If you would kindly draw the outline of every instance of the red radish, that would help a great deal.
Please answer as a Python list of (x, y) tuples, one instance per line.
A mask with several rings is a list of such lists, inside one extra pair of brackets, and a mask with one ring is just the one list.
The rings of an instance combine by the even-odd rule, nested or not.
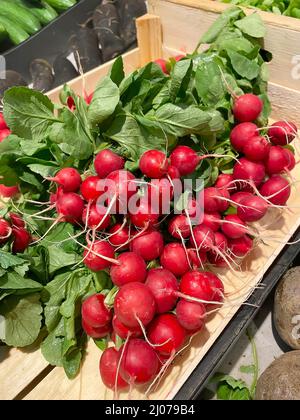
[(243, 222), (254, 222), (259, 220), (263, 218), (267, 212), (269, 206), (265, 200), (259, 197), (252, 195), (241, 200), (240, 205), (238, 207), (237, 214)]
[(200, 159), (196, 151), (191, 148), (187, 146), (182, 145), (176, 147), (170, 155), (170, 159), (171, 165), (176, 167), (179, 171), (181, 176), (187, 175), (195, 171), (196, 168), (200, 161)]
[(178, 169), (178, 168), (172, 165), (170, 165), (167, 172), (168, 176), (172, 179), (179, 179), (180, 177), (180, 173)]
[(8, 128), (6, 123), (4, 119), (3, 113), (1, 111), (0, 113), (0, 130), (3, 130)]
[(223, 173), (219, 175), (215, 184), (214, 187), (218, 189), (225, 189), (228, 191), (233, 192), (237, 189), (234, 183), (234, 180), (233, 175), (229, 174), (225, 174)]
[(198, 268), (202, 268), (207, 261), (207, 256), (206, 252), (202, 251), (198, 251), (197, 253), (196, 249), (190, 248), (188, 248), (188, 252), (189, 258), (193, 268), (194, 269)]
[(86, 103), (89, 105), (92, 101), (94, 94), (94, 92), (89, 93), (91, 94), (84, 93), (86, 94), (84, 95)]
[(233, 110), (234, 117), (241, 122), (251, 122), (257, 119), (261, 113), (263, 109), (263, 102), (258, 96), (250, 93), (239, 96), (236, 100), (235, 99)]
[(120, 247), (119, 250), (126, 250), (130, 247), (128, 242), (130, 237), (130, 231), (128, 227), (127, 226), (123, 226), (119, 223), (118, 223), (112, 227), (109, 231), (109, 242), (115, 247)]
[(159, 231), (153, 230), (147, 230), (147, 231), (133, 239), (130, 244), (130, 249), (134, 252), (142, 257), (146, 261), (150, 261), (159, 258), (163, 251), (164, 246), (164, 242), (163, 235)]
[(5, 139), (11, 134), (11, 131), (8, 129), (4, 129), (0, 131), (0, 143)]
[(165, 178), (160, 178), (162, 179), (153, 180), (148, 184), (147, 191), (148, 198), (153, 208), (157, 213), (160, 212), (164, 214), (169, 214), (170, 210), (170, 203), (174, 193), (174, 189), (169, 179)]
[(84, 203), (81, 197), (77, 194), (73, 192), (69, 192), (61, 195), (57, 200), (56, 205), (56, 209), (60, 220), (65, 222), (74, 223), (78, 222), (82, 220), (82, 216), (84, 209)]
[(287, 169), (288, 171), (292, 171), (295, 168), (296, 164), (295, 156), (293, 152), (287, 148), (285, 148), (284, 151), (286, 155), (288, 162)]
[(244, 257), (252, 250), (253, 246), (253, 240), (247, 235), (245, 235), (241, 237), (236, 239), (229, 239), (229, 243), (228, 244), (231, 251), (234, 257)]
[(120, 287), (128, 283), (133, 282), (139, 282), (144, 283), (146, 279), (147, 273), (147, 268), (145, 262), (142, 257), (133, 252), (126, 252), (119, 255), (117, 259), (120, 265), (114, 265), (110, 270), (110, 276), (112, 281), (116, 286)]
[(288, 144), (294, 140), (297, 134), (297, 128), (295, 124), (291, 122), (283, 121), (278, 121), (271, 125), (271, 126), (268, 131), (268, 135), (273, 144), (277, 145), (281, 145), (283, 146), (287, 144)]
[(226, 223), (222, 223), (222, 229), (223, 233), (228, 237), (226, 238), (235, 239), (239, 238), (245, 235), (248, 231), (246, 225), (238, 216), (233, 214), (234, 215), (228, 215), (224, 217), (224, 222)]
[(14, 238), (13, 240), (13, 244), (12, 249), (13, 253), (22, 253), (27, 249), (30, 244), (32, 240), (31, 234), (25, 229), (23, 228), (12, 228), (12, 234)]
[(125, 340), (128, 336), (129, 335), (133, 338), (137, 338), (143, 336), (143, 333), (140, 327), (132, 328), (130, 328), (130, 329), (126, 326), (114, 315), (112, 322), (114, 332), (122, 339)]
[(155, 300), (149, 288), (145, 284), (137, 282), (130, 282), (121, 287), (115, 298), (114, 307), (115, 313), (119, 320), (125, 325), (130, 328), (136, 328), (140, 326), (140, 322), (143, 326), (147, 326), (150, 323), (154, 316), (156, 311), (156, 305)]
[(233, 128), (230, 134), (230, 139), (231, 143), (235, 150), (239, 152), (243, 152), (245, 145), (249, 143), (253, 137), (258, 135), (258, 126), (253, 123), (249, 122), (245, 122), (237, 125)]
[[(215, 235), (215, 245), (224, 255), (227, 251), (228, 247), (228, 243), (227, 239), (224, 234), (220, 232), (216, 232)], [(222, 256), (217, 253), (213, 250), (211, 250), (208, 254), (208, 258), (210, 263), (217, 266), (218, 267), (227, 267), (227, 263)]]
[(155, 63), (162, 69), (163, 73), (168, 74), (169, 74), (169, 72), (167, 68), (167, 61), (164, 59), (161, 58), (154, 61), (154, 63)]
[(123, 389), (128, 387), (128, 383), (122, 378), (120, 374), (118, 374), (117, 382), (116, 380), (117, 372), (121, 353), (111, 346), (110, 348), (105, 349), (101, 356), (99, 366), (101, 378), (105, 386), (111, 389), (114, 389), (116, 384), (117, 389)]
[(167, 174), (168, 166), (168, 160), (165, 154), (158, 150), (151, 150), (144, 152), (140, 159), (139, 163), (139, 167), (142, 173), (146, 176), (150, 178), (159, 179), (163, 177), (163, 176)]
[(279, 175), (274, 175), (261, 186), (260, 192), (268, 201), (275, 205), (283, 206), (286, 205), (291, 193), (291, 188), (289, 183), (286, 179)]
[(172, 272), (176, 276), (181, 276), (185, 273), (190, 270), (189, 262), (187, 258), (186, 252), (182, 244), (176, 243), (170, 243), (165, 246), (162, 254), (160, 258), (161, 265), (166, 269)]
[(0, 219), (0, 244), (3, 244), (7, 242), (12, 232), (12, 229), (10, 225), (5, 219), (1, 218)]
[(184, 296), (180, 296), (188, 300), (189, 297), (195, 298), (207, 302), (223, 302), (224, 286), (222, 282), (214, 273), (208, 272), (190, 271), (183, 276), (181, 280), (180, 287), (180, 291)]
[(19, 186), (13, 186), (9, 187), (4, 185), (5, 184), (0, 184), (0, 196), (6, 198), (13, 198), (17, 196), (20, 192)]
[(104, 193), (104, 188), (102, 188), (101, 184), (101, 180), (102, 179), (97, 176), (88, 176), (82, 183), (80, 188), (81, 194), (86, 201), (95, 201), (100, 196)]
[(231, 205), (238, 206), (243, 199), (247, 197), (251, 197), (254, 195), (250, 192), (245, 191), (242, 191), (235, 193), (231, 196), (231, 200), (235, 202), (237, 204), (233, 204)]
[(155, 225), (158, 223), (159, 215), (152, 207), (150, 203), (144, 198), (142, 199), (141, 199), (136, 211), (134, 213), (130, 213), (130, 219), (131, 221), (136, 227), (141, 228), (150, 227)]
[(265, 167), (263, 163), (257, 162), (253, 162), (245, 158), (241, 158), (235, 165), (233, 175), (235, 180), (240, 180), (251, 181), (258, 187), (261, 185), (265, 177)]
[(75, 102), (72, 96), (68, 96), (67, 101), (66, 103), (68, 107), (70, 110), (71, 111), (73, 112), (76, 108)]
[(86, 206), (83, 212), (82, 219), (83, 222), (88, 228), (93, 229), (97, 231), (101, 231), (105, 229), (109, 226), (111, 219), (110, 215), (108, 214), (107, 213), (107, 208), (101, 205), (97, 205), (94, 204)]
[(187, 216), (183, 215), (177, 215), (171, 219), (168, 225), (168, 230), (171, 235), (175, 238), (180, 239), (181, 237), (184, 238), (188, 238), (191, 234), (191, 229), (189, 221)]
[(47, 178), (47, 180), (54, 182), (60, 185), (65, 193), (73, 192), (77, 192), (79, 190), (81, 183), (81, 177), (79, 173), (76, 169), (69, 167), (68, 168), (64, 168), (59, 171), (55, 176), (51, 178)]
[(229, 204), (228, 200), (225, 200), (230, 198), (230, 196), (227, 190), (225, 189), (221, 189), (221, 190), (214, 187), (204, 188), (204, 210), (209, 213), (212, 212), (223, 212), (227, 210), (229, 206)]
[(84, 258), (84, 264), (91, 270), (95, 272), (103, 270), (110, 267), (112, 263), (111, 259), (115, 258), (114, 257), (114, 250), (112, 246), (108, 242), (101, 240), (93, 243), (89, 248), (85, 250), (83, 254)]
[(204, 213), (203, 218), (202, 224), (206, 226), (212, 230), (213, 232), (217, 232), (219, 229), (221, 225), (221, 215), (217, 212), (214, 212), (210, 213)]
[(112, 312), (105, 304), (105, 296), (100, 293), (89, 296), (82, 304), (81, 311), (82, 318), (85, 322), (87, 324), (92, 327), (97, 328), (103, 327), (110, 323), (112, 316)]
[(108, 184), (108, 191), (111, 198), (107, 201), (110, 203), (114, 196), (116, 198), (117, 204), (116, 208), (119, 213), (126, 214), (129, 212), (127, 207), (128, 201), (137, 191), (137, 184), (134, 176), (131, 172), (124, 170), (117, 170), (112, 172), (107, 176), (106, 181)]
[[(142, 384), (146, 383), (153, 379), (157, 372), (159, 363), (158, 358), (155, 351), (148, 343), (141, 339), (135, 338), (131, 338), (128, 342), (126, 346), (121, 360), (120, 373), (122, 377), (126, 381), (131, 384), (135, 383)], [(118, 351), (122, 354), (123, 347)]]
[(250, 139), (245, 145), (243, 149), (243, 152), (245, 155), (248, 160), (256, 162), (262, 161), (267, 158), (268, 155), (270, 150), (270, 145), (268, 141), (265, 137), (259, 136), (255, 136)]
[(284, 148), (280, 146), (272, 146), (269, 151), (269, 153), (266, 159), (265, 164), (266, 170), (269, 175), (273, 175), (282, 173), (287, 171), (287, 169), (290, 163), (290, 159)]
[(169, 271), (165, 269), (161, 268), (150, 269), (146, 281), (146, 285), (151, 291), (153, 295), (156, 302), (157, 312), (160, 313), (164, 313), (172, 310), (175, 306), (177, 299), (176, 293), (179, 289), (178, 283), (176, 277)]
[(185, 55), (181, 54), (174, 57), (174, 58), (176, 61), (177, 62), (181, 60), (187, 56)]
[(10, 212), (12, 213), (9, 214), (10, 220), (11, 222), (13, 227), (24, 228), (25, 228), (25, 223), (21, 216), (19, 214)]
[(203, 210), (199, 199), (198, 201), (193, 197), (192, 197), (188, 200), (188, 204), (186, 210), (185, 208), (185, 213), (188, 214), (193, 223), (200, 223), (201, 220), (203, 215)]
[(180, 324), (174, 314), (161, 314), (156, 317), (152, 322), (149, 327), (148, 332), (148, 337), (151, 343), (153, 343), (156, 347), (155, 346), (156, 351), (163, 355), (174, 355), (176, 351), (180, 349), (184, 342), (186, 337), (186, 333), (184, 329)]
[(94, 327), (87, 323), (85, 319), (82, 319), (82, 327), (86, 334), (90, 337), (96, 339), (100, 339), (106, 337), (111, 331), (111, 325), (109, 324), (99, 327)]
[(205, 323), (205, 318), (206, 310), (205, 306), (201, 303), (195, 302), (191, 302), (184, 299), (180, 299), (176, 307), (176, 315), (179, 322), (182, 327), (189, 331), (200, 331), (203, 327)]
[(215, 235), (213, 231), (208, 227), (202, 224), (193, 228), (193, 235), (190, 239), (190, 243), (192, 247), (196, 247), (197, 249), (205, 252), (210, 250), (214, 248), (215, 246)]
[(100, 178), (105, 178), (113, 172), (118, 171), (124, 168), (125, 163), (124, 159), (115, 153), (108, 149), (104, 149), (97, 154), (94, 161), (94, 167), (96, 172)]
[(56, 192), (50, 193), (50, 204), (55, 204), (60, 196), (64, 194), (64, 193), (61, 187), (59, 185), (56, 190)]

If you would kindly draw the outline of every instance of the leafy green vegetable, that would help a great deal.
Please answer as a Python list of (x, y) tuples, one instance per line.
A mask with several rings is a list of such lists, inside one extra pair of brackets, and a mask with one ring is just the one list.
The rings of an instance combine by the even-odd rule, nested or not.
[(100, 124), (106, 119), (113, 114), (118, 104), (120, 99), (120, 95), (118, 87), (112, 80), (110, 77), (106, 77), (100, 81), (96, 87), (91, 103), (88, 110), (88, 119), (91, 124)]

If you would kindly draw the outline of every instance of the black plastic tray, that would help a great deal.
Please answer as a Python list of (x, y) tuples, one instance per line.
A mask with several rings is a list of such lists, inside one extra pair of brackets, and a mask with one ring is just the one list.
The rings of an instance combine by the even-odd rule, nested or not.
[[(255, 305), (255, 307), (243, 305), (218, 338), (215, 343), (207, 353), (175, 396), (173, 400), (195, 400), (199, 399), (201, 393), (212, 376), (217, 370), (229, 352), (239, 339), (258, 312), (274, 287), (283, 275), (293, 264), (300, 256), (300, 244), (286, 245), (281, 253), (273, 264), (269, 269), (262, 280), (265, 285), (263, 289), (256, 289), (247, 302)], [(300, 240), (300, 226), (291, 240), (291, 242)]]
[(3, 54), (6, 60), (6, 66), (7, 70), (14, 70), (21, 74), (26, 81), (30, 82), (29, 68), (31, 61), (37, 58), (41, 58), (47, 60), (51, 65), (57, 55), (63, 51), (66, 43), (72, 33), (76, 31), (80, 23), (82, 24), (90, 18), (94, 10), (103, 0), (81, 0), (75, 5), (60, 15), (52, 22), (22, 43)]

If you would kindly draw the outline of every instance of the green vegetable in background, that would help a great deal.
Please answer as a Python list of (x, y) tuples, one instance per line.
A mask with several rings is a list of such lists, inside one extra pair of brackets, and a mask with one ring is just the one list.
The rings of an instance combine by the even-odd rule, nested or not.
[(268, 11), (275, 14), (288, 16), (298, 18), (300, 18), (300, 1), (298, 0), (240, 0), (220, 0), (221, 2), (226, 3), (231, 3), (237, 5), (260, 9), (264, 11)]

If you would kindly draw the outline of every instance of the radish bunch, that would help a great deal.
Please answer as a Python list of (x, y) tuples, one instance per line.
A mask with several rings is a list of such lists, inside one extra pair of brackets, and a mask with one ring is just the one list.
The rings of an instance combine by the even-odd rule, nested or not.
[(4, 119), (3, 114), (4, 113), (0, 112), (0, 143), (7, 137), (11, 134), (11, 132), (8, 127)]
[(4, 218), (0, 218), (0, 246), (4, 245), (10, 242), (11, 244), (11, 248), (13, 253), (23, 253), (28, 247), (32, 241), (32, 237), (30, 233), (27, 229), (24, 221), (20, 215), (16, 213), (11, 212)]

